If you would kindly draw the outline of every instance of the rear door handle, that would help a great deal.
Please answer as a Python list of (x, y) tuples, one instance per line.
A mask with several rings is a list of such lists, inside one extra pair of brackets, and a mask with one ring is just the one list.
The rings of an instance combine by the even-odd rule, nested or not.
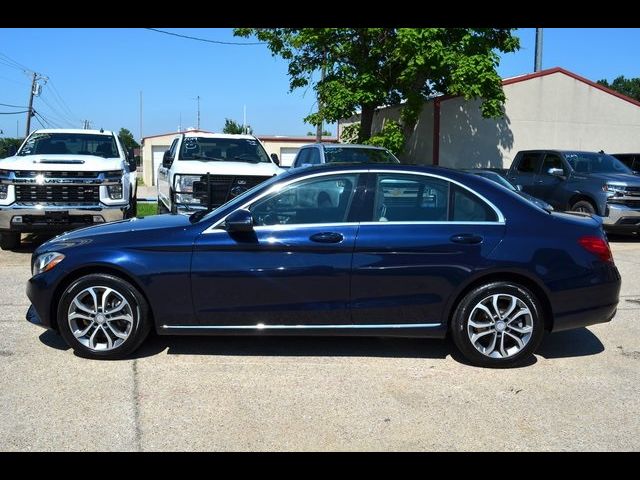
[(478, 235), (472, 234), (468, 234), (458, 234), (454, 235), (450, 238), (451, 242), (455, 243), (466, 244), (479, 244), (483, 242), (483, 237)]
[(310, 240), (319, 243), (337, 243), (342, 242), (344, 238), (342, 234), (335, 232), (322, 232), (311, 235)]

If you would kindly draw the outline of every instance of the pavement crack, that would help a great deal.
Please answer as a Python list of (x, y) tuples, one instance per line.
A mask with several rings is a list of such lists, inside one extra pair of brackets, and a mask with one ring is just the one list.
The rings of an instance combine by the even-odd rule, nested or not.
[(136, 451), (142, 451), (142, 434), (140, 418), (140, 396), (139, 389), (138, 366), (138, 360), (134, 359), (132, 363), (133, 383), (133, 398), (134, 420), (134, 433), (135, 437), (134, 439)]
[(630, 351), (626, 351), (623, 346), (617, 346), (622, 356), (634, 359), (640, 359), (640, 351), (636, 351), (634, 350)]

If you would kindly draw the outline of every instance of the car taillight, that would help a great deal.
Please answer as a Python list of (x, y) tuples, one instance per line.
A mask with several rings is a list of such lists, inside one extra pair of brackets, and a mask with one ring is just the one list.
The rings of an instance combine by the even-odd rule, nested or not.
[(602, 261), (609, 262), (613, 262), (612, 254), (608, 242), (604, 238), (593, 236), (583, 236), (577, 241), (583, 248), (589, 252), (594, 254), (599, 257)]

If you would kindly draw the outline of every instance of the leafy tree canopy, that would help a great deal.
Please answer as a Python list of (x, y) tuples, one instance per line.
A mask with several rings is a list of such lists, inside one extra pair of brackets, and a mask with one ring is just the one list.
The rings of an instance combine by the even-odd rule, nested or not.
[(243, 127), (240, 123), (228, 118), (225, 119), (225, 124), (223, 128), (223, 133), (230, 134), (242, 134), (246, 133), (248, 134), (252, 134), (253, 132), (252, 128), (248, 124), (246, 127), (246, 132), (245, 132)]
[(13, 146), (17, 150), (22, 143), (24, 139), (22, 138), (0, 138), (0, 159), (8, 156), (10, 147)]
[(626, 78), (621, 75), (616, 78), (610, 83), (605, 79), (599, 80), (597, 83), (614, 90), (638, 101), (640, 101), (640, 78)]
[(322, 120), (334, 122), (360, 112), (361, 124), (359, 135), (360, 143), (370, 138), (374, 110), (382, 106), (404, 103), (401, 120), (404, 137), (408, 137), (416, 123), (425, 100), (437, 94), (461, 95), (468, 99), (482, 98), (481, 113), (488, 118), (502, 115), (505, 97), (497, 70), (501, 52), (515, 52), (519, 47), (519, 40), (510, 28), (237, 28), (234, 35), (245, 37), (254, 36), (267, 43), (272, 54), (287, 59), (291, 90), (309, 85), (312, 81), (312, 73), (325, 67), (325, 79), (314, 84), (320, 98), (321, 109), (304, 120), (316, 126)]
[(137, 143), (131, 131), (125, 128), (121, 128), (118, 133), (118, 136), (123, 145), (127, 150), (135, 148), (139, 148), (140, 145)]

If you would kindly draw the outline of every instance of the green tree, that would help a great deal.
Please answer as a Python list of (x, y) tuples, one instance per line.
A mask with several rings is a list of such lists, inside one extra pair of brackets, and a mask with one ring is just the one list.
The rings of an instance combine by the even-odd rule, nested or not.
[(437, 94), (461, 95), (468, 99), (482, 98), (481, 111), (486, 118), (502, 116), (505, 97), (497, 70), (500, 58), (499, 52), (513, 52), (519, 48), (519, 39), (513, 35), (514, 28), (466, 28), (273, 28), (267, 29), (239, 28), (234, 31), (235, 35), (245, 37), (254, 36), (267, 43), (272, 54), (287, 59), (291, 90), (309, 85), (312, 81), (312, 73), (325, 67), (325, 79), (313, 84), (320, 98), (321, 110), (304, 119), (315, 126), (322, 120), (334, 122), (360, 112), (359, 142), (363, 142), (371, 137), (372, 121), (376, 108), (403, 103), (401, 126), (404, 137), (408, 137), (413, 130), (425, 101)]
[[(324, 136), (331, 136), (332, 134), (331, 132), (327, 130), (323, 130), (321, 135)], [(316, 134), (316, 132), (307, 131), (307, 136), (315, 136)]]
[(125, 128), (121, 128), (119, 131), (118, 136), (124, 147), (127, 150), (135, 148), (139, 148), (139, 145), (136, 141), (131, 131)]
[(17, 150), (24, 140), (23, 138), (0, 138), (0, 158), (4, 158), (8, 156), (9, 150), (11, 146), (14, 146), (16, 150)]
[(614, 90), (638, 101), (640, 101), (640, 78), (626, 78), (621, 75), (614, 79), (612, 83), (610, 83), (605, 79), (599, 80), (597, 83)]
[[(240, 123), (228, 118), (225, 119), (225, 124), (223, 128), (223, 133), (228, 134), (244, 134), (245, 132), (243, 127)], [(246, 134), (252, 134), (253, 132), (252, 128), (248, 124), (246, 127)]]

